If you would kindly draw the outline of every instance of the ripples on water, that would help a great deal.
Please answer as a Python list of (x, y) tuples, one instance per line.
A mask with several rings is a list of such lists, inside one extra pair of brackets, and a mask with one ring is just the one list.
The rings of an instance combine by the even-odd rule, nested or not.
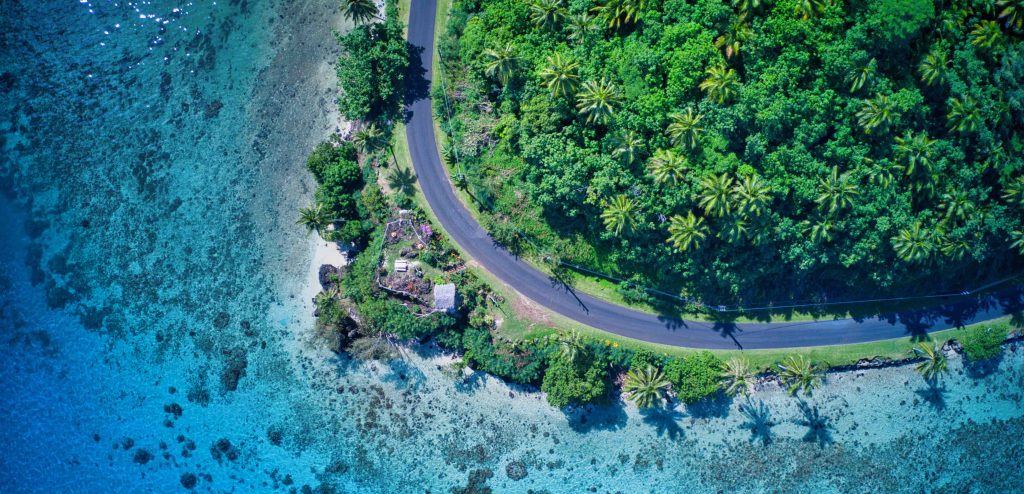
[(1023, 488), (1017, 472), (1024, 434), (1020, 417), (1024, 367), (1020, 350), (1007, 354), (999, 372), (982, 375), (957, 368), (942, 394), (929, 393), (909, 368), (833, 376), (831, 385), (804, 404), (770, 386), (746, 399), (644, 414), (626, 406), (566, 414), (549, 409), (537, 395), (478, 375), (456, 383), (437, 369), (447, 358), (430, 350), (393, 365), (364, 365), (326, 356), (309, 343), (308, 291), (301, 288), (308, 269), (309, 241), (293, 224), (294, 210), (309, 200), (312, 184), (300, 164), (310, 147), (336, 127), (331, 90), (332, 29), (338, 21), (334, 1), (296, 2), (36, 2), (7, 0), (0, 24), (0, 185), (21, 200), (2, 204), (0, 259), (3, 405), (0, 409), (0, 484), (5, 492), (174, 492), (193, 482), (199, 491), (288, 491), (305, 485), (344, 492), (516, 492), (695, 492), (776, 490), (783, 492), (1014, 492)]

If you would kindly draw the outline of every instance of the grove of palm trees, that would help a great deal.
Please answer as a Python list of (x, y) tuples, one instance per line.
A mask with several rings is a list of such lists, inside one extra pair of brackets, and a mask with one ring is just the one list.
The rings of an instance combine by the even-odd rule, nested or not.
[(742, 304), (918, 293), (970, 288), (1023, 270), (1024, 252), (1024, 4), (1018, 0), (943, 2), (928, 0), (806, 1), (634, 0), (455, 0), (440, 48), (445, 84), (436, 85), (438, 115), (461, 164), (460, 180), (485, 213), (485, 224), (500, 241), (631, 281), (711, 303)]

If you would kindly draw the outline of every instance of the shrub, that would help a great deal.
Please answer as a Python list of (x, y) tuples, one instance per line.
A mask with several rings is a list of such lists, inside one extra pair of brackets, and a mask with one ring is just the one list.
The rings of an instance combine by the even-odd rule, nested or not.
[(444, 314), (433, 314), (429, 316), (419, 317), (413, 314), (408, 307), (392, 300), (374, 299), (364, 302), (359, 308), (365, 330), (368, 334), (392, 334), (404, 339), (419, 339), (434, 335), (446, 328), (453, 326), (455, 322), (451, 316)]
[(338, 161), (340, 157), (340, 150), (331, 143), (326, 141), (318, 144), (307, 160), (306, 164), (307, 168), (314, 176), (318, 183), (322, 181), (326, 169)]
[(1002, 345), (1008, 333), (1006, 326), (1002, 325), (995, 325), (993, 326), (985, 326), (966, 329), (962, 337), (958, 338), (968, 359), (972, 361), (979, 361), (991, 359), (999, 356), (1002, 350)]
[(602, 359), (596, 358), (582, 358), (575, 363), (559, 356), (554, 358), (544, 375), (541, 390), (547, 394), (547, 401), (553, 406), (560, 408), (573, 404), (579, 405), (598, 401), (606, 396), (608, 376), (606, 363)]
[(702, 351), (684, 358), (672, 358), (665, 367), (666, 376), (672, 384), (672, 389), (679, 398), (686, 403), (694, 403), (718, 392), (721, 388), (721, 370), (723, 363), (719, 358), (707, 351)]
[(495, 344), (489, 329), (475, 327), (468, 327), (463, 331), (462, 344), (465, 352), (464, 357), (467, 361), (473, 362), (478, 369), (511, 381), (526, 384), (533, 384), (537, 382), (544, 363), (545, 355), (535, 349), (517, 352), (502, 344)]

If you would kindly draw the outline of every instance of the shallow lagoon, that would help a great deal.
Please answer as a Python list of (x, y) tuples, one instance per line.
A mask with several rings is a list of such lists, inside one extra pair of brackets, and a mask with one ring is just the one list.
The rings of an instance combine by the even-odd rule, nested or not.
[(0, 184), (22, 201), (3, 201), (0, 216), (0, 329), (2, 333), (0, 434), (8, 453), (0, 457), (0, 482), (6, 492), (181, 492), (183, 476), (199, 491), (246, 492), (335, 487), (337, 492), (541, 492), (1011, 492), (1024, 490), (1018, 467), (1024, 444), (1024, 352), (1014, 347), (991, 374), (963, 368), (958, 360), (939, 400), (909, 367), (832, 375), (825, 389), (802, 403), (768, 383), (747, 400), (723, 401), (643, 415), (629, 404), (565, 413), (550, 409), (536, 392), (511, 387), (478, 373), (457, 380), (442, 370), (450, 357), (431, 347), (408, 350), (406, 359), (390, 365), (356, 363), (327, 354), (310, 341), (309, 271), (314, 242), (293, 224), (294, 213), (312, 194), (301, 160), (314, 144), (339, 126), (333, 107), (331, 29), (341, 27), (333, 2), (14, 2), (0, 22), (2, 93)]

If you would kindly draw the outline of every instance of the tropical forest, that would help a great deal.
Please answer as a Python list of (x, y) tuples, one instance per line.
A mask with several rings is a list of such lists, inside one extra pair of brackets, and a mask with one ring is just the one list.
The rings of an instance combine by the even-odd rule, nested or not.
[(846, 2), (827, 0), (604, 0), (455, 0), (439, 49), (444, 84), (435, 84), (435, 111), (447, 138), (442, 153), (453, 168), (453, 177), (482, 213), (484, 226), (504, 245), (540, 259), (608, 275), (622, 281), (619, 292), (644, 302), (651, 288), (699, 303), (748, 305), (798, 300), (821, 301), (966, 289), (999, 279), (1024, 267), (1024, 37), (1024, 2), (1019, 0), (940, 2), (929, 0), (875, 0)]

